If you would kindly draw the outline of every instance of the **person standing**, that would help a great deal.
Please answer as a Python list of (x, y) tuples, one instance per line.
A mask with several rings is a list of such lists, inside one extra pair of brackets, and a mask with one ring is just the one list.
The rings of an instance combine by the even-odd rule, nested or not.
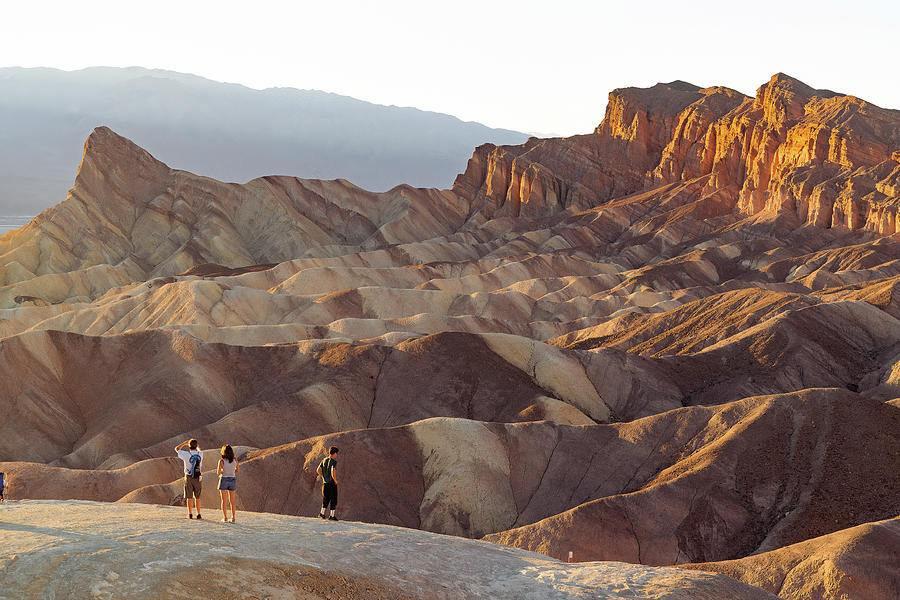
[(196, 519), (203, 519), (200, 512), (201, 508), (200, 496), (202, 488), (201, 481), (202, 460), (203, 456), (196, 439), (191, 439), (175, 447), (175, 451), (184, 464), (184, 495), (187, 501), (188, 513), (188, 518), (193, 519), (194, 517), (192, 513), (195, 499), (196, 501), (197, 514)]
[(0, 502), (5, 502), (6, 499), (9, 492), (10, 482), (11, 480), (7, 477), (5, 477), (5, 472), (0, 472)]
[(227, 511), (227, 502), (230, 503), (232, 516), (230, 522), (235, 524), (235, 505), (236, 483), (236, 475), (239, 471), (239, 466), (234, 454), (233, 448), (229, 445), (222, 446), (221, 455), (217, 468), (217, 473), (219, 476), (218, 488), (221, 498), (221, 507), (223, 514), (222, 523), (229, 522)]
[[(320, 518), (337, 521), (335, 514), (338, 498), (338, 482), (336, 470), (337, 464), (336, 458), (339, 451), (337, 447), (332, 446), (329, 451), (329, 457), (324, 459), (317, 468), (317, 474), (323, 478), (323, 504), (320, 514)], [(330, 506), (330, 517), (326, 517), (326, 509)]]

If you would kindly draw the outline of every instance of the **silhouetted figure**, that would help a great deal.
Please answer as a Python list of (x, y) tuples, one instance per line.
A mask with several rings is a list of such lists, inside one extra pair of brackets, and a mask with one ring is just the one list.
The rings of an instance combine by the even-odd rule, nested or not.
[[(323, 504), (320, 514), (320, 518), (333, 520), (337, 521), (335, 514), (338, 498), (338, 482), (336, 472), (337, 462), (336, 457), (339, 451), (337, 447), (332, 446), (329, 451), (329, 457), (324, 459), (317, 468), (317, 474), (323, 478)], [(330, 517), (326, 517), (326, 509), (330, 506)]]

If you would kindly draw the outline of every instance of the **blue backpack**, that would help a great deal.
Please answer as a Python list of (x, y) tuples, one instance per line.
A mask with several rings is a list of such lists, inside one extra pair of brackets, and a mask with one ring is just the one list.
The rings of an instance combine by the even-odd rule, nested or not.
[(199, 478), (201, 473), (200, 472), (200, 465), (202, 458), (202, 454), (196, 453), (198, 454), (192, 454), (189, 460), (191, 466), (187, 474), (193, 478)]

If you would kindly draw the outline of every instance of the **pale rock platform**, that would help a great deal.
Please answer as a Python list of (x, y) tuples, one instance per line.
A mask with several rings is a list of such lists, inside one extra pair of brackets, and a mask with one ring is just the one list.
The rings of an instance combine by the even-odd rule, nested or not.
[(520, 599), (594, 598), (613, 599), (771, 599), (771, 594), (721, 575), (609, 562), (567, 564), (523, 550), (396, 527), (257, 513), (238, 513), (238, 524), (219, 523), (220, 513), (207, 509), (204, 521), (188, 520), (183, 508), (148, 505), (60, 501), (12, 501), (0, 505), (0, 577), (0, 598), (99, 599), (164, 599), (168, 598), (243, 599), (515, 598)]

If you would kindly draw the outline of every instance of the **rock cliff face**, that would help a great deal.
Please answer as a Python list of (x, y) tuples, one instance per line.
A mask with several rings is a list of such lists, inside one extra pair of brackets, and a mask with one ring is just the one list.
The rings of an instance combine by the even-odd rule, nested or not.
[[(66, 200), (0, 240), (0, 469), (12, 479), (11, 497), (180, 504), (184, 502), (172, 446), (193, 435), (207, 451), (203, 503), (216, 504), (214, 447), (233, 444), (241, 462), (240, 509), (311, 516), (321, 500), (314, 471), (329, 444), (342, 447), (342, 517), (506, 543), (555, 556), (672, 565), (689, 561), (722, 564), (748, 581), (754, 559), (823, 535), (837, 535), (836, 557), (853, 550), (841, 531), (897, 516), (900, 459), (900, 235), (895, 233), (898, 183), (897, 113), (776, 75), (753, 99), (724, 88), (701, 89), (683, 82), (613, 91), (604, 122), (590, 135), (478, 149), (451, 191), (400, 187), (378, 195), (338, 181), (267, 177), (239, 185), (172, 169), (105, 127), (91, 134), (75, 184)], [(814, 587), (835, 600), (824, 567), (811, 574), (820, 584), (774, 590), (798, 600)], [(892, 585), (874, 568), (870, 589)]]
[(888, 236), (898, 231), (898, 186), (900, 171), (900, 111), (879, 108), (860, 99), (810, 87), (779, 72), (758, 89), (755, 99), (723, 87), (701, 89), (683, 82), (662, 83), (648, 89), (626, 88), (611, 92), (605, 118), (592, 135), (550, 140), (533, 139), (521, 146), (481, 146), (453, 187), (458, 193), (481, 200), (497, 215), (549, 216), (568, 208), (585, 209), (612, 198), (675, 183), (697, 182), (694, 197), (715, 196), (718, 214), (727, 214), (736, 208), (741, 214), (754, 215), (765, 211), (790, 213), (806, 223), (827, 227), (865, 228)]

